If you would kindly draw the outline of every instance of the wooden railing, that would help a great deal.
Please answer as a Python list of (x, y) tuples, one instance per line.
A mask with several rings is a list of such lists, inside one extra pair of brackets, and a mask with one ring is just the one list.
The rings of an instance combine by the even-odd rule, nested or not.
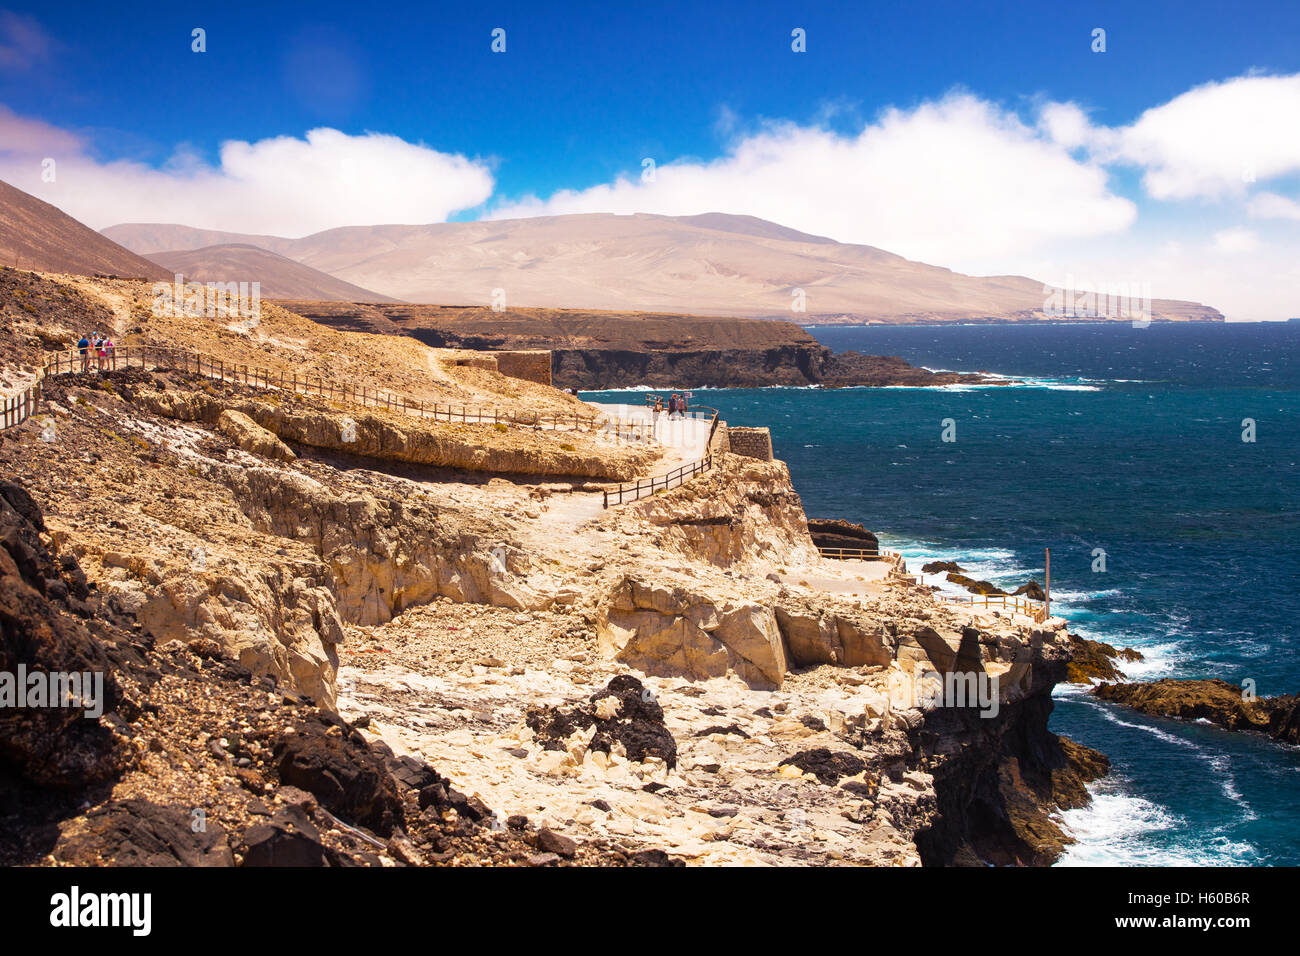
[(887, 560), (896, 561), (900, 556), (898, 552), (874, 549), (835, 548), (818, 546), (818, 552), (823, 557), (840, 560)]
[(31, 417), (35, 412), (42, 394), (41, 381), (37, 382), (17, 394), (0, 398), (0, 430), (16, 426)]
[(1049, 618), (1046, 603), (1021, 596), (1009, 595), (973, 595), (961, 596), (944, 595), (943, 600), (965, 606), (989, 608), (999, 608), (1030, 617), (1037, 623), (1044, 623)]
[(713, 464), (713, 457), (710, 453), (702, 459), (682, 466), (664, 475), (641, 479), (633, 483), (620, 485), (615, 489), (603, 491), (603, 507), (608, 508), (611, 503), (621, 504), (627, 501), (634, 501), (644, 496), (653, 494), (682, 484), (689, 478), (710, 469)]
[(22, 392), (3, 399), (0, 409), (2, 428), (15, 426), (34, 414), (43, 392), (42, 385), (45, 377), (133, 368), (173, 369), (226, 383), (319, 396), (326, 400), (383, 408), (419, 417), (460, 423), (503, 424), (544, 429), (603, 430), (624, 441), (654, 441), (653, 430), (648, 422), (613, 419), (601, 415), (559, 414), (546, 415), (518, 410), (427, 402), (369, 387), (333, 384), (319, 377), (232, 363), (190, 350), (151, 346), (122, 346), (103, 357), (88, 353), (84, 356), (76, 349), (53, 354), (39, 371), (37, 381)]
[(634, 483), (620, 485), (615, 489), (603, 491), (603, 508), (609, 508), (611, 503), (620, 504), (673, 487), (673, 481), (678, 487), (689, 478), (708, 470), (713, 466), (712, 441), (718, 426), (720, 413), (717, 409), (701, 407), (687, 414), (699, 418), (710, 417), (710, 428), (708, 438), (705, 444), (706, 454), (704, 458), (684, 465), (664, 475), (639, 480)]

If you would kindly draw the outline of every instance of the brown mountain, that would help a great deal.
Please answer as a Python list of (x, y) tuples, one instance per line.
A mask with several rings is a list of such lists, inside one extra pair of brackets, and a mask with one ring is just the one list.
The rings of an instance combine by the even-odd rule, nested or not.
[(152, 252), (146, 257), (174, 273), (180, 273), (188, 280), (203, 282), (259, 282), (261, 295), (266, 298), (281, 299), (304, 299), (357, 302), (391, 302), (395, 300), (347, 282), (263, 248), (243, 243), (211, 246), (186, 252)]
[(166, 269), (121, 246), (62, 212), (63, 211), (0, 180), (0, 264), (31, 271), (52, 272), (85, 275), (103, 274), (157, 279), (166, 278)]
[[(510, 306), (778, 317), (809, 324), (880, 322), (898, 323), (1041, 319), (1047, 296), (1041, 282), (1021, 276), (974, 277), (907, 259), (870, 246), (839, 243), (750, 217), (710, 213), (696, 216), (589, 214), (459, 223), (341, 227), (298, 239), (225, 235), (178, 226), (133, 224), (110, 227), (104, 234), (136, 251), (192, 249), (218, 241), (257, 244), (331, 275), (405, 301), (489, 305), (495, 288), (503, 290)], [(1153, 300), (1155, 319), (1223, 321), (1219, 311), (1193, 302)], [(797, 288), (806, 295), (806, 310), (798, 313), (790, 308)]]

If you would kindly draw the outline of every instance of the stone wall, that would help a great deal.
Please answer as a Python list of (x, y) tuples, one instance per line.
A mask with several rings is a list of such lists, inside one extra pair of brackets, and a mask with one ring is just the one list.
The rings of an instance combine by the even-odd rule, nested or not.
[(731, 453), (767, 461), (773, 460), (773, 452), (769, 428), (763, 427), (744, 427), (730, 426), (729, 431), (729, 444)]
[(549, 386), (553, 384), (552, 379), (552, 353), (548, 350), (519, 350), (494, 352), (498, 371), (504, 375)]
[(730, 443), (728, 423), (724, 420), (719, 420), (711, 442), (708, 449), (709, 453), (714, 454), (728, 452), (730, 451)]

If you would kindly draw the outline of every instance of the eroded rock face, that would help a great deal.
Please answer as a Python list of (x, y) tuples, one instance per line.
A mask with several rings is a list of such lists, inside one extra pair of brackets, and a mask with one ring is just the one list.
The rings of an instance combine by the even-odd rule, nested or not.
[(719, 677), (731, 671), (754, 686), (779, 686), (788, 667), (784, 642), (773, 611), (762, 604), (738, 601), (717, 603), (715, 598), (678, 586), (651, 585), (625, 578), (600, 609), (597, 620), (597, 634), (601, 653), (648, 673), (663, 676), (681, 675), (701, 679)]
[[(544, 607), (553, 599), (528, 585), (527, 562), (517, 549), (504, 548), (484, 524), (481, 536), (441, 518), (436, 508), (414, 496), (408, 498), (345, 493), (297, 472), (254, 468), (216, 468), (213, 476), (228, 484), (255, 526), (266, 533), (307, 543), (325, 564), (325, 575), (342, 617), (353, 624), (381, 624), (407, 608), (443, 595), (458, 600), (520, 608)], [(494, 548), (506, 554), (502, 563), (492, 553)]]
[[(532, 433), (528, 430), (484, 423), (453, 423), (422, 419), (410, 414), (357, 408), (346, 411), (319, 408), (300, 396), (286, 395), (276, 403), (258, 395), (230, 396), (173, 388), (166, 390), (143, 389), (130, 393), (131, 400), (156, 413), (179, 420), (220, 426), (221, 418), (231, 412), (243, 417), (232, 428), (242, 442), (250, 422), (282, 442), (387, 461), (506, 474), (577, 476), (601, 480), (625, 481), (631, 479), (654, 459), (651, 452), (626, 446), (597, 446), (587, 434)], [(286, 460), (278, 450), (269, 456)]]
[(253, 454), (286, 462), (293, 461), (296, 457), (292, 450), (273, 434), (260, 426), (243, 413), (232, 409), (224, 409), (217, 420), (217, 429), (233, 441), (238, 447)]
[(897, 640), (887, 632), (885, 623), (862, 609), (846, 602), (820, 601), (808, 598), (786, 597), (775, 608), (776, 619), (786, 642), (791, 663), (796, 666), (807, 666), (821, 663), (853, 667), (865, 665), (885, 666), (896, 657)]
[(660, 547), (723, 568), (765, 564), (775, 559), (815, 561), (817, 557), (799, 496), (792, 486), (786, 465), (779, 461), (761, 461), (737, 455), (714, 455), (715, 467), (666, 495), (655, 495), (625, 507), (630, 516), (645, 520), (661, 531)]

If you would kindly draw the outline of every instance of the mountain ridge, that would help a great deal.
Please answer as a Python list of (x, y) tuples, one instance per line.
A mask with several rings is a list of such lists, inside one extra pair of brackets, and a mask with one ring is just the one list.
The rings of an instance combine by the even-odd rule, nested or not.
[[(200, 243), (248, 241), (350, 283), (408, 302), (490, 305), (495, 289), (504, 290), (509, 306), (657, 312), (791, 319), (809, 324), (908, 323), (963, 321), (1039, 321), (1047, 318), (1045, 284), (1023, 275), (969, 276), (944, 267), (920, 263), (876, 247), (841, 243), (752, 217), (713, 213), (679, 217), (645, 214), (587, 214), (420, 225), (344, 226), (295, 239), (253, 236), (154, 224), (122, 224), (105, 229), (103, 234), (137, 251), (150, 242), (167, 252)], [(1154, 299), (1150, 305), (1156, 321), (1223, 321), (1223, 315), (1212, 307), (1184, 300)]]

